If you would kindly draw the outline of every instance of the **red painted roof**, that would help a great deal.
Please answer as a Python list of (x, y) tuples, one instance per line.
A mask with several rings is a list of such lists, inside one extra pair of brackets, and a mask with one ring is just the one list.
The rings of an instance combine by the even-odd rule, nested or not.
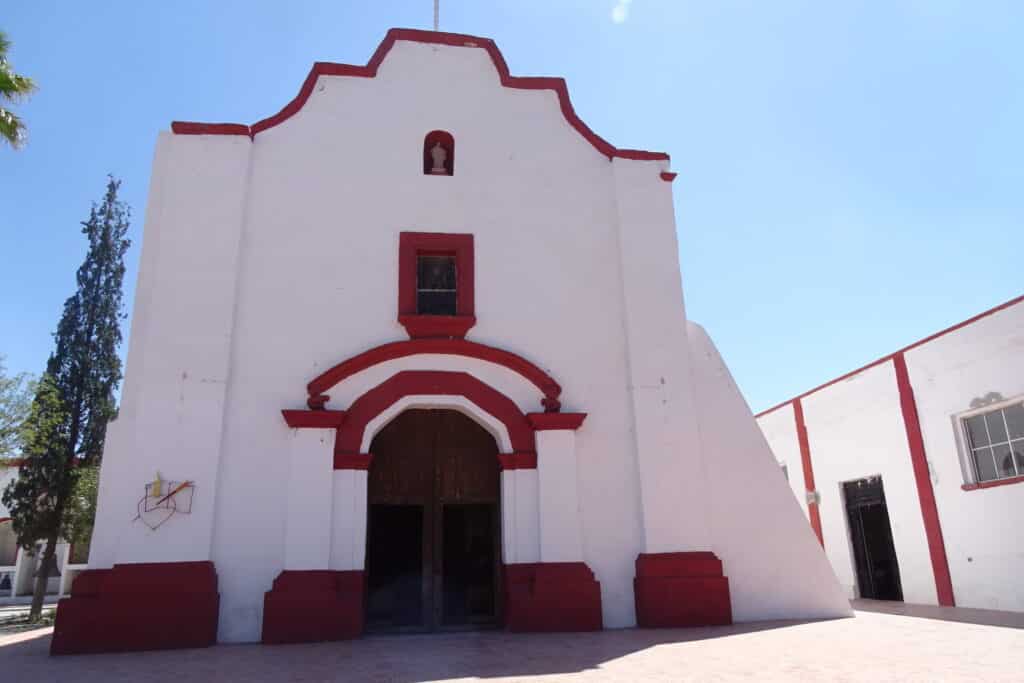
[(319, 75), (375, 78), (379, 66), (396, 41), (400, 40), (453, 46), (481, 48), (488, 52), (498, 72), (502, 86), (519, 89), (552, 90), (557, 94), (562, 112), (567, 122), (600, 152), (611, 159), (615, 157), (640, 160), (669, 160), (667, 153), (617, 148), (593, 132), (576, 114), (572, 106), (564, 79), (553, 77), (515, 77), (510, 75), (507, 65), (495, 43), (491, 39), (467, 35), (411, 29), (391, 29), (365, 66), (323, 62), (315, 63), (296, 97), (276, 114), (251, 125), (231, 123), (205, 123), (174, 121), (171, 126), (173, 133), (180, 134), (246, 135), (252, 138), (258, 133), (282, 122), (300, 110), (310, 95)]

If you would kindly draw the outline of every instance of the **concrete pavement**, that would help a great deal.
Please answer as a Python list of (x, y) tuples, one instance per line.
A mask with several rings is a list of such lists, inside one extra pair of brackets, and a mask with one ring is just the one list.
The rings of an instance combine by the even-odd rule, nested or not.
[[(227, 645), (198, 650), (55, 657), (48, 656), (50, 628), (0, 638), (0, 668), (4, 680), (89, 682), (94, 681), (387, 681), (391, 682), (479, 680), (498, 681), (822, 681), (1021, 681), (1024, 677), (1024, 630), (1012, 624), (965, 623), (965, 615), (919, 617), (859, 609), (855, 618), (813, 622), (776, 622), (679, 630), (623, 630), (576, 634), (513, 634), (498, 632), (368, 637), (354, 641), (283, 646)], [(992, 614), (966, 615), (992, 620)], [(857, 607), (878, 608), (869, 603)]]

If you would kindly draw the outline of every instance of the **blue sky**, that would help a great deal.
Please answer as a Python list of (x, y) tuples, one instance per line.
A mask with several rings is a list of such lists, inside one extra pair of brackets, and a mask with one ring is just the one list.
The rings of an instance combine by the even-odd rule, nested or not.
[[(515, 75), (565, 76), (576, 110), (594, 130), (617, 146), (668, 151), (673, 159), (682, 269), (689, 316), (709, 329), (755, 412), (1024, 292), (1024, 3), (899, 0), (855, 2), (624, 0), (442, 0), (441, 29), (493, 37)], [(431, 0), (375, 2), (36, 2), (8, 6), (0, 25), (14, 43), (11, 58), (17, 70), (36, 79), (40, 91), (17, 109), (30, 125), (29, 145), (20, 153), (0, 147), (0, 346), (10, 370), (40, 373), (53, 343), (51, 336), (85, 250), (78, 224), (101, 194), (108, 171), (123, 179), (123, 195), (134, 210), (126, 285), (130, 313), (155, 134), (175, 119), (251, 123), (275, 112), (294, 96), (314, 60), (364, 64), (390, 26), (430, 28)]]

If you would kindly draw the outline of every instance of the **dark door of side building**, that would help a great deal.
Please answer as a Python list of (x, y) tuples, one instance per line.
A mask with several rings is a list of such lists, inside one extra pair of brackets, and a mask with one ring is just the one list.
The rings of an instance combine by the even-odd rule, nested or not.
[(376, 435), (370, 447), (373, 458), (368, 477), (367, 560), (367, 628), (379, 631), (414, 631), (487, 627), (500, 623), (500, 488), (496, 440), (476, 422), (455, 410), (413, 410), (403, 412)]
[(844, 483), (843, 487), (860, 597), (872, 599), (902, 601), (903, 597), (899, 570), (881, 476), (877, 476)]

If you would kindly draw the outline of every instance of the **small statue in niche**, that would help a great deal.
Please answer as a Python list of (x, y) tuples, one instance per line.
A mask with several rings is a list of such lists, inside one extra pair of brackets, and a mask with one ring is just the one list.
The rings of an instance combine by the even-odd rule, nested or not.
[(432, 161), (432, 167), (430, 173), (436, 175), (449, 175), (445, 166), (448, 156), (447, 152), (439, 142), (435, 142), (435, 145), (430, 149), (430, 153)]

